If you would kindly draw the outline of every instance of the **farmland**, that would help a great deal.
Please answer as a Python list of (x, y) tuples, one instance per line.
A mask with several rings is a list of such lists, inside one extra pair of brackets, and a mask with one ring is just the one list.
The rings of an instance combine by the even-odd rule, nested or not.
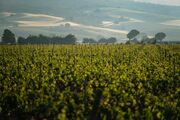
[(9, 119), (41, 119), (82, 120), (108, 120), (139, 119), (146, 119), (150, 120), (155, 119), (171, 119), (176, 120), (180, 119), (180, 45), (120, 45), (115, 45), (0, 45), (0, 118)]

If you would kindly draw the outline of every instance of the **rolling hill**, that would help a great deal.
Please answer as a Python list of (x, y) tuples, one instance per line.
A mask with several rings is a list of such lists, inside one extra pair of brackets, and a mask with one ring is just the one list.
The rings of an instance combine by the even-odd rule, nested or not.
[(125, 42), (127, 32), (133, 29), (137, 29), (142, 32), (152, 36), (158, 32), (166, 32), (167, 36), (166, 40), (178, 41), (180, 36), (180, 7), (176, 6), (159, 5), (155, 4), (141, 3), (128, 0), (90, 0), (51, 0), (33, 0), (29, 1), (15, 0), (0, 0), (0, 34), (2, 34), (4, 29), (7, 28), (11, 29), (18, 36), (27, 36), (30, 34), (40, 34), (40, 33), (48, 35), (65, 35), (71, 33), (76, 35), (80, 41), (85, 37), (97, 38), (106, 37), (114, 37), (118, 38), (118, 42)]

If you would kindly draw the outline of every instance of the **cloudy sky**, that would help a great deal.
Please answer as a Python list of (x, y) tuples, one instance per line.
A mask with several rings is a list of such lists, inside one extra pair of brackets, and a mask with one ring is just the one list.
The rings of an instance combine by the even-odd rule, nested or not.
[(156, 4), (160, 4), (171, 5), (180, 6), (180, 0), (133, 0), (135, 1), (144, 2), (148, 2)]

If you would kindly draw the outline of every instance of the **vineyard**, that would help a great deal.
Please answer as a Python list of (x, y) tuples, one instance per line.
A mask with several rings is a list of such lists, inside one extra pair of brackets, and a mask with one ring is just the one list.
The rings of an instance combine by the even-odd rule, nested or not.
[(180, 45), (0, 45), (0, 119), (33, 119), (38, 120), (36, 119), (82, 120), (137, 120), (144, 119), (151, 120), (155, 119), (176, 120), (180, 120)]

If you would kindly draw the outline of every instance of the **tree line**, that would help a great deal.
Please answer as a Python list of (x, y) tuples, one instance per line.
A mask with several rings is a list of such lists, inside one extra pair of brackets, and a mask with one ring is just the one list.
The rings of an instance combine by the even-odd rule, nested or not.
[[(17, 38), (17, 43), (16, 41), (15, 34), (11, 31), (9, 29), (5, 29), (3, 35), (2, 34), (2, 39), (1, 43), (4, 44), (76, 44), (77, 42), (77, 37), (76, 39), (75, 35), (69, 34), (67, 36), (63, 37), (59, 36), (55, 36), (51, 37), (40, 34), (36, 36), (37, 35), (30, 35), (26, 38), (22, 37), (21, 36)], [(113, 43), (117, 42), (117, 39), (113, 37), (109, 37), (111, 38), (102, 38), (98, 40), (94, 40), (93, 38), (84, 38), (82, 42), (83, 43), (90, 44), (97, 43), (95, 44), (102, 43), (106, 43), (104, 44)]]
[[(5, 29), (3, 35), (2, 34), (2, 39), (1, 44), (76, 44), (77, 42), (77, 37), (76, 39), (75, 35), (69, 34), (67, 36), (63, 37), (59, 36), (55, 36), (51, 37), (47, 36), (41, 34), (36, 36), (37, 35), (30, 35), (26, 38), (22, 37), (18, 37), (17, 42), (16, 41), (15, 34), (8, 29)], [(152, 44), (161, 43), (162, 41), (166, 36), (166, 34), (162, 32), (157, 33), (154, 37), (149, 38), (149, 36), (145, 35), (141, 36), (140, 40), (138, 37), (138, 35), (140, 35), (140, 32), (138, 30), (134, 29), (127, 34), (127, 38), (130, 39), (125, 43), (128, 44)], [(102, 38), (98, 40), (96, 40), (92, 38), (84, 38), (82, 42), (82, 43), (89, 44), (103, 44), (116, 43), (117, 41), (118, 40), (114, 37), (109, 37), (111, 38)]]
[(75, 44), (77, 39), (74, 35), (70, 34), (68, 34), (68, 35), (64, 37), (58, 36), (51, 37), (40, 34), (40, 35), (37, 36), (31, 35), (26, 38), (20, 37), (18, 39), (18, 43), (21, 44)]
[(103, 44), (107, 44), (112, 43), (110, 44), (118, 42), (116, 41), (118, 40), (114, 37), (111, 37), (109, 38), (102, 38), (98, 40), (92, 39), (94, 38), (84, 38), (82, 42), (82, 43), (91, 44), (96, 44), (100, 43)]
[(16, 41), (15, 34), (9, 30), (7, 29), (5, 29), (3, 35), (2, 34), (2, 39), (1, 43), (4, 44), (17, 44), (15, 43), (20, 44), (75, 44), (77, 40), (78, 39), (74, 36), (76, 35), (68, 34), (67, 36), (63, 37), (59, 36), (55, 36), (51, 37), (47, 36), (41, 34), (36, 36), (37, 35), (30, 35), (26, 38), (20, 36), (20, 38), (19, 36), (16, 43)]
[(140, 32), (138, 30), (134, 29), (132, 30), (127, 34), (127, 38), (130, 39), (125, 43), (128, 44), (132, 44), (130, 43), (139, 44), (151, 44), (162, 43), (162, 40), (165, 39), (166, 35), (165, 33), (161, 32), (160, 32), (156, 34), (155, 35), (155, 36), (150, 38), (149, 36), (145, 35), (141, 36), (141, 37), (138, 41), (138, 37), (136, 36), (140, 35)]

